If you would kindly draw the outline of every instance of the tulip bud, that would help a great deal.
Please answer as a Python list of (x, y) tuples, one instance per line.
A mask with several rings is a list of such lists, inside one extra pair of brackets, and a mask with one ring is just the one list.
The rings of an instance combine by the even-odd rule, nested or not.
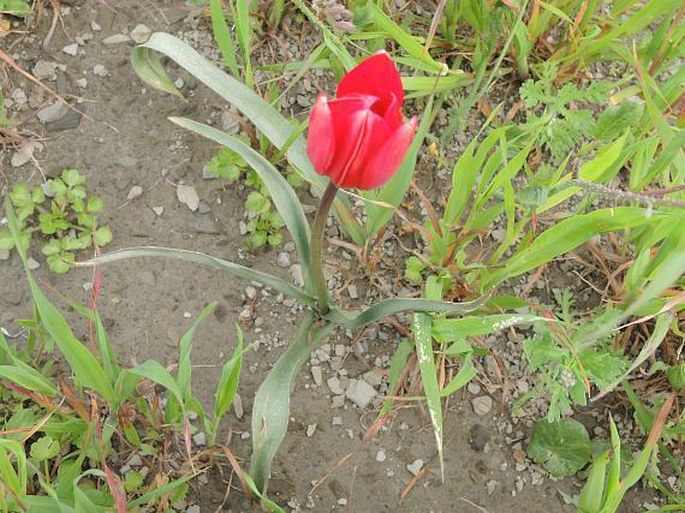
[(335, 99), (330, 99), (325, 95), (319, 96), (311, 112), (307, 145), (308, 154), (316, 171), (320, 174), (329, 177), (334, 184), (340, 187), (354, 187), (366, 190), (381, 186), (387, 182), (398, 169), (410, 145), (416, 130), (417, 118), (405, 122), (402, 110), (404, 95), (401, 79), (394, 64), (386, 52), (379, 52), (363, 61), (344, 76), (338, 87)]

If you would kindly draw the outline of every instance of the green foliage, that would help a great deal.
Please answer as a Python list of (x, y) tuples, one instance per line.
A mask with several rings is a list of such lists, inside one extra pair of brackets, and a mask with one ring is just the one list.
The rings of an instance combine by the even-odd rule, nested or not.
[(611, 349), (608, 339), (595, 344), (591, 347), (583, 347), (582, 342), (585, 338), (588, 327), (574, 324), (573, 304), (570, 292), (562, 290), (555, 295), (562, 311), (558, 314), (559, 320), (551, 323), (536, 323), (534, 335), (524, 341), (523, 349), (528, 363), (528, 368), (537, 374), (537, 385), (531, 393), (523, 397), (523, 403), (535, 395), (544, 395), (549, 401), (547, 421), (554, 422), (571, 413), (574, 405), (586, 406), (590, 384), (603, 389), (616, 381), (628, 368), (628, 364), (624, 356)]
[[(96, 196), (88, 196), (85, 187), (86, 177), (74, 169), (65, 169), (60, 177), (48, 180), (44, 185), (31, 188), (26, 183), (17, 183), (10, 189), (9, 198), (16, 211), (19, 233), (17, 239), (25, 252), (29, 248), (33, 233), (37, 232), (44, 236), (41, 251), (47, 258), (47, 263), (52, 271), (59, 274), (65, 273), (70, 270), (77, 251), (87, 249), (93, 246), (100, 247), (107, 245), (112, 239), (112, 233), (108, 226), (97, 226), (97, 214), (103, 210), (103, 200)], [(0, 230), (0, 249), (10, 250), (15, 247), (15, 241), (8, 230)]]
[(0, 13), (5, 14), (13, 15), (14, 16), (23, 17), (31, 13), (31, 8), (30, 3), (25, 0), (0, 0)]
[(555, 477), (559, 477), (572, 475), (583, 468), (592, 460), (592, 445), (586, 429), (581, 423), (572, 419), (565, 418), (554, 422), (540, 421), (535, 425), (527, 451), (529, 457), (537, 463), (541, 464)]
[(545, 63), (539, 81), (528, 80), (521, 86), (520, 95), (528, 111), (527, 122), (519, 129), (538, 134), (538, 144), (544, 145), (550, 152), (553, 162), (557, 163), (580, 143), (597, 136), (603, 140), (612, 140), (639, 118), (638, 106), (631, 102), (624, 103), (622, 108), (605, 111), (610, 113), (603, 116), (600, 124), (595, 118), (592, 107), (606, 105), (611, 91), (615, 86), (611, 82), (593, 81), (585, 88), (580, 88), (572, 82), (567, 82), (559, 88), (556, 84), (558, 70), (553, 64)]
[[(175, 377), (155, 361), (148, 361), (132, 369), (123, 368), (117, 360), (97, 311), (74, 304), (75, 310), (84, 315), (93, 328), (88, 346), (77, 339), (67, 321), (38, 287), (32, 275), (27, 271), (35, 304), (36, 318), (22, 323), (29, 331), (29, 344), (20, 351), (8, 344), (0, 331), (0, 377), (13, 387), (4, 388), (0, 398), (0, 407), (5, 413), (0, 423), (0, 478), (0, 510), (13, 512), (34, 511), (88, 511), (105, 513), (113, 510), (112, 471), (106, 466), (116, 445), (129, 447), (139, 454), (148, 468), (163, 470), (145, 475), (138, 469), (129, 470), (123, 478), (121, 498), (128, 512), (144, 511), (138, 508), (179, 502), (188, 492), (187, 481), (192, 475), (180, 475), (176, 469), (164, 468), (169, 449), (165, 440), (202, 427), (213, 445), (220, 421), (229, 410), (237, 389), (244, 349), (240, 332), (233, 357), (225, 363), (222, 377), (217, 389), (217, 404), (212, 414), (206, 414), (190, 389), (192, 341), (199, 324), (212, 312), (215, 304), (208, 305), (188, 332), (181, 338), (178, 371)], [(8, 202), (7, 213), (11, 237), (19, 241), (19, 221)], [(161, 385), (167, 393), (167, 405), (164, 411), (155, 406), (161, 399), (148, 380)], [(65, 190), (82, 184), (81, 178), (74, 173), (64, 177)], [(56, 346), (66, 362), (58, 376), (54, 371), (57, 358), (51, 351)], [(199, 426), (191, 426), (188, 411), (197, 413)], [(27, 263), (24, 247), (18, 246), (17, 250), (26, 267)], [(187, 445), (185, 455), (176, 454), (178, 460), (191, 455), (192, 446)], [(91, 417), (91, 404), (98, 404), (97, 414)], [(32, 434), (30, 441), (24, 444), (29, 429)]]

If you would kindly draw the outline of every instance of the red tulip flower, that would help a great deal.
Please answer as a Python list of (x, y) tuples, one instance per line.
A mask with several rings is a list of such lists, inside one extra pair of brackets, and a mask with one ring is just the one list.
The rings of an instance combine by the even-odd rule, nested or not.
[(382, 51), (364, 60), (344, 76), (338, 87), (335, 99), (329, 99), (324, 93), (318, 97), (310, 115), (307, 151), (315, 170), (320, 174), (329, 177), (337, 187), (353, 187), (366, 190), (378, 187), (386, 183), (398, 169), (412, 141), (417, 125), (416, 116), (405, 122), (402, 112), (404, 94), (399, 73), (388, 54)]

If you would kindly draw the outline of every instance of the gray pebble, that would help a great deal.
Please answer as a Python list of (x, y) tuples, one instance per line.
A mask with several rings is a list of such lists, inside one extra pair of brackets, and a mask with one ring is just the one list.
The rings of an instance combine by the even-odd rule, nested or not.
[(492, 408), (493, 402), (492, 398), (486, 395), (473, 398), (471, 401), (474, 412), (479, 416), (483, 416), (489, 413)]

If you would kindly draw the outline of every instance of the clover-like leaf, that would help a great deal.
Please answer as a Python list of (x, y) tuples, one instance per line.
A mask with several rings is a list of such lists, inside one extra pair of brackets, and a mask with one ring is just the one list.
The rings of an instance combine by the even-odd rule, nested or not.
[(93, 236), (96, 246), (103, 246), (109, 243), (113, 238), (111, 230), (108, 226), (100, 226), (95, 232)]
[(555, 422), (539, 421), (535, 426), (527, 452), (529, 457), (538, 464), (542, 464), (554, 477), (571, 476), (584, 467), (592, 458), (592, 445), (586, 429), (581, 423), (572, 419), (565, 418)]
[(47, 435), (45, 435), (38, 439), (31, 445), (30, 456), (37, 462), (41, 462), (54, 457), (59, 453), (60, 447), (58, 442)]

